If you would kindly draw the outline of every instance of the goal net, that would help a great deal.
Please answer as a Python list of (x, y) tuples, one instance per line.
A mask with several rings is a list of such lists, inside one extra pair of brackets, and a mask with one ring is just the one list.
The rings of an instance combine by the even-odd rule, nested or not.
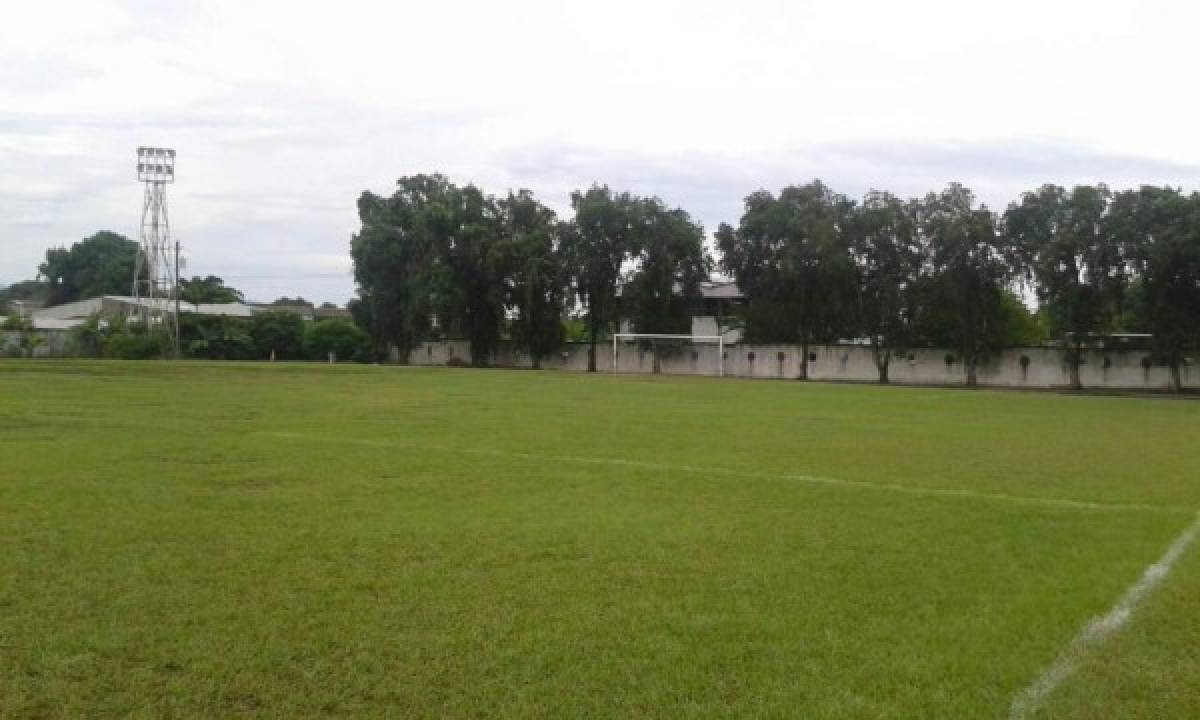
[[(640, 349), (648, 349), (653, 352), (655, 365), (654, 371), (659, 372), (659, 362), (664, 354), (691, 349), (698, 344), (716, 347), (716, 371), (719, 376), (723, 376), (725, 367), (724, 337), (719, 335), (655, 334), (639, 333), (617, 333), (612, 336), (612, 372), (620, 372), (621, 347), (636, 347)], [(698, 356), (694, 353), (693, 358)]]

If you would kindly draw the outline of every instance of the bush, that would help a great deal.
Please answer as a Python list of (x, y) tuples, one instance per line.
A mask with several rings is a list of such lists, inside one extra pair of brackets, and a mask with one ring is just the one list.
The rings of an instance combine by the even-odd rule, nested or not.
[(292, 360), (304, 358), (305, 320), (298, 314), (290, 312), (269, 311), (255, 315), (251, 321), (249, 330), (255, 349), (255, 353), (258, 359), (269, 359), (272, 355), (279, 360)]
[(70, 346), (76, 356), (98, 358), (104, 355), (106, 342), (108, 338), (108, 325), (102, 319), (98, 313), (93, 313), (86, 322), (73, 328), (69, 332)]
[(242, 319), (222, 316), (183, 315), (180, 319), (181, 345), (185, 355), (191, 358), (221, 360), (248, 360), (255, 358), (255, 345), (249, 333), (249, 323)]
[(106, 338), (104, 345), (105, 355), (109, 357), (120, 359), (141, 360), (165, 357), (170, 349), (168, 339), (165, 333), (158, 331), (149, 332), (139, 325), (130, 325), (117, 328)]
[(312, 322), (305, 330), (303, 345), (305, 354), (310, 358), (316, 360), (326, 360), (330, 353), (334, 354), (336, 360), (367, 362), (370, 356), (370, 347), (368, 337), (353, 321), (337, 318)]

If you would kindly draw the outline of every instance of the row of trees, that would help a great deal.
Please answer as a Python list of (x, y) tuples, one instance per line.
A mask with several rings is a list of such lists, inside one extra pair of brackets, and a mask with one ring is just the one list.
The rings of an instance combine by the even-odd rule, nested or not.
[(681, 210), (669, 208), (656, 198), (645, 198), (599, 186), (572, 194), (573, 220), (565, 223), (525, 189), (498, 199), (473, 186), (459, 187), (440, 175), (419, 175), (400, 179), (391, 198), (365, 192), (357, 202), (362, 226), (350, 245), (360, 297), (350, 308), (368, 332), (381, 356), (394, 345), (403, 358), (420, 340), (439, 330), (459, 333), (469, 340), (472, 365), (486, 365), (507, 325), (513, 340), (529, 352), (535, 366), (563, 340), (565, 311), (579, 298), (585, 310), (586, 333), (590, 340), (589, 369), (595, 370), (595, 343), (616, 318), (618, 288), (627, 319), (643, 332), (688, 332), (690, 325), (689, 307), (712, 268), (702, 227)]
[(1072, 385), (1079, 388), (1084, 350), (1120, 330), (1149, 332), (1178, 389), (1186, 354), (1200, 349), (1200, 195), (1153, 187), (1115, 193), (1103, 185), (1066, 189), (1049, 184), (1024, 195), (999, 216), (977, 202), (969, 189), (957, 184), (921, 199), (904, 200), (888, 193), (871, 192), (858, 204), (817, 182), (785, 189), (777, 196), (763, 190), (748, 197), (739, 226), (722, 225), (716, 234), (723, 269), (737, 279), (750, 299), (749, 335), (757, 323), (791, 320), (800, 344), (857, 337), (870, 341), (883, 382), (892, 352), (918, 344), (947, 345), (956, 348), (965, 365), (968, 384), (974, 385), (979, 363), (1014, 338), (1014, 291), (1023, 287), (1036, 293), (1041, 318), (1051, 337), (1060, 338)]
[[(571, 194), (573, 217), (564, 222), (526, 190), (495, 199), (474, 186), (459, 187), (438, 174), (403, 177), (391, 198), (364, 192), (358, 204), (362, 227), (351, 243), (359, 297), (352, 308), (380, 353), (395, 345), (403, 358), (416, 343), (434, 333), (458, 334), (470, 340), (472, 363), (486, 364), (507, 323), (511, 338), (538, 362), (561, 341), (565, 315), (581, 309), (590, 343), (589, 368), (594, 370), (596, 340), (623, 318), (641, 333), (687, 333), (701, 284), (715, 267), (736, 280), (749, 300), (739, 321), (749, 341), (803, 344), (801, 375), (807, 376), (808, 344), (855, 339), (870, 342), (883, 383), (893, 354), (921, 344), (955, 347), (972, 385), (981, 362), (1001, 347), (1057, 337), (1076, 387), (1084, 350), (1116, 332), (1149, 332), (1177, 388), (1186, 354), (1200, 349), (1200, 196), (1157, 186), (1116, 193), (1102, 185), (1066, 189), (1050, 184), (1025, 194), (1001, 215), (978, 203), (971, 191), (958, 183), (916, 200), (873, 191), (857, 202), (818, 182), (748, 195), (738, 225), (721, 224), (715, 235), (719, 262), (707, 253), (703, 228), (680, 209), (600, 185)], [(1037, 296), (1039, 311), (1034, 317), (1019, 299), (1026, 290)]]

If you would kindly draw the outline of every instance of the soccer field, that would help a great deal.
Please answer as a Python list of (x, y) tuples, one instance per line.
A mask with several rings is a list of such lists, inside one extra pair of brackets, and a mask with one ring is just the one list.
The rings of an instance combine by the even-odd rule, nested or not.
[(316, 716), (399, 717), (1200, 718), (1200, 541), (1193, 543), (1200, 506), (1200, 403), (1190, 401), (734, 380), (353, 366), (7, 361), (0, 364), (0, 717)]

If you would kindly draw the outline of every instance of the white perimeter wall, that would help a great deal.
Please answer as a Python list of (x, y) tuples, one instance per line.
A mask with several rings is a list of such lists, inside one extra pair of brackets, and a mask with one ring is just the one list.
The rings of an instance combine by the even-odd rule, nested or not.
[[(1068, 386), (1070, 378), (1057, 348), (1010, 348), (978, 367), (978, 381), (981, 386), (1047, 388)], [(1149, 354), (1142, 350), (1087, 354), (1080, 373), (1084, 387), (1123, 389), (1166, 389), (1169, 384), (1169, 370), (1158, 365), (1144, 370), (1141, 360)], [(766, 345), (732, 344), (725, 347), (725, 375), (737, 377), (794, 379), (799, 376), (800, 348), (794, 345)], [(961, 362), (945, 363), (949, 350), (925, 348), (891, 359), (889, 381), (900, 384), (965, 385), (965, 371)], [(879, 381), (870, 348), (859, 346), (812, 346), (809, 351), (817, 357), (809, 363), (809, 377), (814, 380), (873, 382)], [(663, 356), (660, 367), (663, 374), (690, 375), (717, 375), (720, 369), (719, 352), (715, 343), (685, 346)], [(469, 346), (466, 341), (426, 342), (410, 354), (409, 363), (416, 365), (470, 364)], [(654, 368), (653, 354), (634, 343), (620, 343), (615, 372), (625, 373), (652, 373)], [(571, 343), (541, 362), (543, 368), (583, 372), (587, 367), (587, 344)], [(530, 359), (503, 344), (492, 363), (504, 367), (530, 367)], [(597, 370), (613, 372), (612, 341), (597, 346)], [(1194, 364), (1183, 368), (1182, 376), (1185, 387), (1200, 388), (1200, 365)], [(1028, 368), (1022, 368), (1020, 357), (1029, 357)]]

